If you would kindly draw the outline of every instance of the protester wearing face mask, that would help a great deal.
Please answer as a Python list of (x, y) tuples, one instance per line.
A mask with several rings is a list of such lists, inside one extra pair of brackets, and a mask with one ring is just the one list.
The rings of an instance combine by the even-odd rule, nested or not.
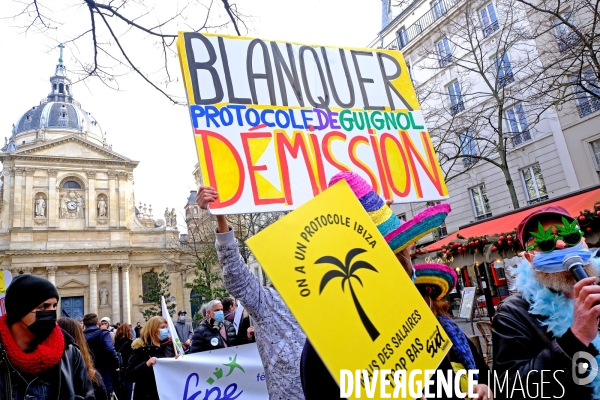
[(163, 317), (155, 316), (150, 319), (142, 329), (140, 333), (140, 337), (133, 342), (132, 347), (133, 350), (129, 358), (125, 376), (126, 380), (135, 383), (133, 395), (133, 400), (159, 400), (153, 366), (156, 362), (158, 358), (179, 357), (175, 353), (173, 343), (170, 337), (167, 322)]
[[(600, 339), (598, 330), (600, 311), (600, 286), (596, 284), (598, 270), (595, 252), (588, 249), (582, 232), (574, 218), (561, 206), (552, 206), (539, 209), (526, 216), (517, 227), (517, 237), (525, 250), (522, 263), (517, 266), (514, 288), (517, 292), (499, 304), (492, 325), (494, 369), (498, 377), (498, 381), (507, 382), (509, 388), (523, 386), (523, 390), (495, 393), (497, 398), (534, 398), (537, 391), (548, 397), (576, 399), (600, 399), (600, 376), (588, 383), (580, 384), (573, 379), (572, 372), (576, 362), (578, 371), (583, 365), (576, 353), (585, 352), (599, 360)], [(578, 282), (563, 266), (563, 261), (570, 256), (579, 256), (589, 277)], [(592, 363), (587, 361), (588, 372), (577, 376), (584, 377), (591, 372)]]
[(191, 353), (206, 351), (237, 345), (235, 325), (224, 319), (224, 315), (222, 303), (218, 300), (213, 300), (206, 304), (206, 317), (194, 332), (191, 343)]
[(186, 314), (187, 314), (185, 310), (180, 310), (176, 321), (174, 324), (175, 329), (180, 340), (184, 348), (184, 350), (188, 351), (191, 345), (191, 341), (193, 333), (193, 329), (191, 323), (186, 322)]
[(54, 285), (45, 279), (30, 275), (19, 275), (14, 278), (7, 289), (5, 300), (6, 314), (0, 317), (0, 399), (19, 399), (31, 398), (39, 400), (72, 399), (94, 400), (93, 386), (81, 354), (72, 337), (56, 325), (57, 314), (56, 310), (59, 298), (58, 292)]
[[(452, 381), (455, 381), (456, 374), (462, 370), (479, 370), (474, 377), (478, 384), (473, 387), (471, 391), (477, 395), (469, 398), (473, 400), (493, 400), (493, 394), (487, 384), (489, 368), (474, 345), (454, 322), (448, 313), (449, 303), (445, 298), (447, 294), (455, 289), (457, 281), (457, 276), (454, 269), (443, 264), (430, 263), (415, 265), (414, 268), (416, 276), (415, 284), (421, 295), (436, 317), (452, 343), (452, 347), (438, 366), (436, 374), (442, 373), (446, 376), (451, 376)], [(430, 393), (436, 393), (436, 397), (427, 397), (428, 399), (443, 400), (459, 400), (455, 393), (449, 397), (442, 390), (438, 391), (438, 384), (437, 379), (430, 389)], [(471, 389), (468, 385), (467, 375), (460, 375), (460, 390), (465, 393)]]

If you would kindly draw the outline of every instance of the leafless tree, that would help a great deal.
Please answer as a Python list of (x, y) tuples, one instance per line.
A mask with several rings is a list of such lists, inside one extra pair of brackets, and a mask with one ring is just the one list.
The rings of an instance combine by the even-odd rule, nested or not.
[(111, 88), (119, 89), (119, 78), (132, 72), (176, 104), (182, 103), (181, 88), (177, 84), (172, 90), (168, 84), (178, 81), (178, 74), (172, 72), (178, 70), (176, 43), (177, 31), (227, 32), (233, 29), (239, 35), (247, 30), (246, 22), (248, 18), (238, 10), (237, 4), (224, 0), (147, 1), (143, 0), (69, 0), (63, 1), (41, 0), (13, 0), (3, 5), (4, 19), (9, 20), (20, 32), (32, 35), (41, 34), (50, 38), (57, 44), (62, 43), (68, 46), (74, 57), (75, 66), (71, 71), (80, 80), (95, 78)]
[(549, 92), (554, 103), (559, 106), (565, 102), (576, 100), (579, 112), (582, 116), (600, 109), (600, 26), (600, 1), (576, 0), (517, 0), (528, 8), (528, 16), (533, 27), (532, 34), (536, 41), (540, 56), (545, 68), (539, 79), (544, 80), (544, 86), (552, 88)]
[(414, 84), (447, 182), (467, 173), (479, 163), (489, 163), (500, 170), (505, 181), (514, 209), (520, 208), (510, 166), (512, 149), (531, 139), (533, 131), (552, 104), (541, 97), (540, 83), (537, 78), (541, 67), (528, 24), (524, 23), (525, 7), (516, 5), (511, 0), (497, 0), (493, 10), (481, 10), (481, 3), (471, 0), (446, 0), (444, 6), (451, 10), (444, 9), (439, 12), (455, 14), (436, 26), (426, 42), (417, 49), (415, 76), (420, 80)]

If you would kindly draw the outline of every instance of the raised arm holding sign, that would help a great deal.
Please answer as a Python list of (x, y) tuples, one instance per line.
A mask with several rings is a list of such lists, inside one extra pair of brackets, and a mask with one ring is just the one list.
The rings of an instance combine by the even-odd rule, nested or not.
[[(219, 261), (223, 269), (223, 282), (228, 292), (242, 303), (254, 321), (256, 341), (259, 353), (265, 369), (265, 376), (270, 399), (281, 400), (304, 400), (300, 379), (300, 356), (306, 337), (302, 330), (277, 291), (272, 288), (263, 287), (244, 262), (240, 254), (233, 230), (228, 224), (224, 215), (217, 215), (216, 245)], [(209, 205), (218, 199), (218, 193), (211, 187), (200, 187), (197, 197), (197, 202), (202, 209), (207, 209)]]

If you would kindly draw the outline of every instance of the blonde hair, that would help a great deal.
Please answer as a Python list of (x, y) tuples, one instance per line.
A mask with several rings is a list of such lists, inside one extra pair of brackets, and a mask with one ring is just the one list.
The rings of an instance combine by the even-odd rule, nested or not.
[(167, 324), (166, 319), (160, 316), (157, 316), (150, 318), (142, 329), (140, 333), (140, 338), (148, 345), (153, 344), (156, 346), (160, 346), (161, 342), (159, 339), (159, 328), (161, 324)]

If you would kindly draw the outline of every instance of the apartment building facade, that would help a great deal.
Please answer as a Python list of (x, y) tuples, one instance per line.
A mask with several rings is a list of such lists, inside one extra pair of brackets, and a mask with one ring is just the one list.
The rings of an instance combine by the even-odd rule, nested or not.
[[(437, 145), (442, 168), (446, 174), (452, 209), (445, 226), (432, 236), (423, 238), (421, 242), (431, 242), (470, 223), (484, 220), (513, 210), (516, 201), (522, 207), (552, 199), (600, 183), (597, 172), (600, 168), (600, 102), (581, 95), (557, 108), (545, 105), (544, 94), (536, 85), (546, 60), (540, 46), (555, 46), (557, 52), (561, 43), (557, 38), (565, 28), (557, 24), (556, 29), (544, 37), (533, 39), (529, 36), (531, 21), (535, 20), (530, 11), (506, 0), (479, 1), (467, 0), (416, 0), (399, 7), (391, 6), (390, 0), (382, 0), (382, 29), (368, 47), (402, 50), (423, 110), (428, 129)], [(398, 216), (410, 218), (426, 204), (393, 205)], [(507, 183), (512, 179), (515, 201), (511, 196)], [(504, 171), (497, 165), (505, 165)]]

